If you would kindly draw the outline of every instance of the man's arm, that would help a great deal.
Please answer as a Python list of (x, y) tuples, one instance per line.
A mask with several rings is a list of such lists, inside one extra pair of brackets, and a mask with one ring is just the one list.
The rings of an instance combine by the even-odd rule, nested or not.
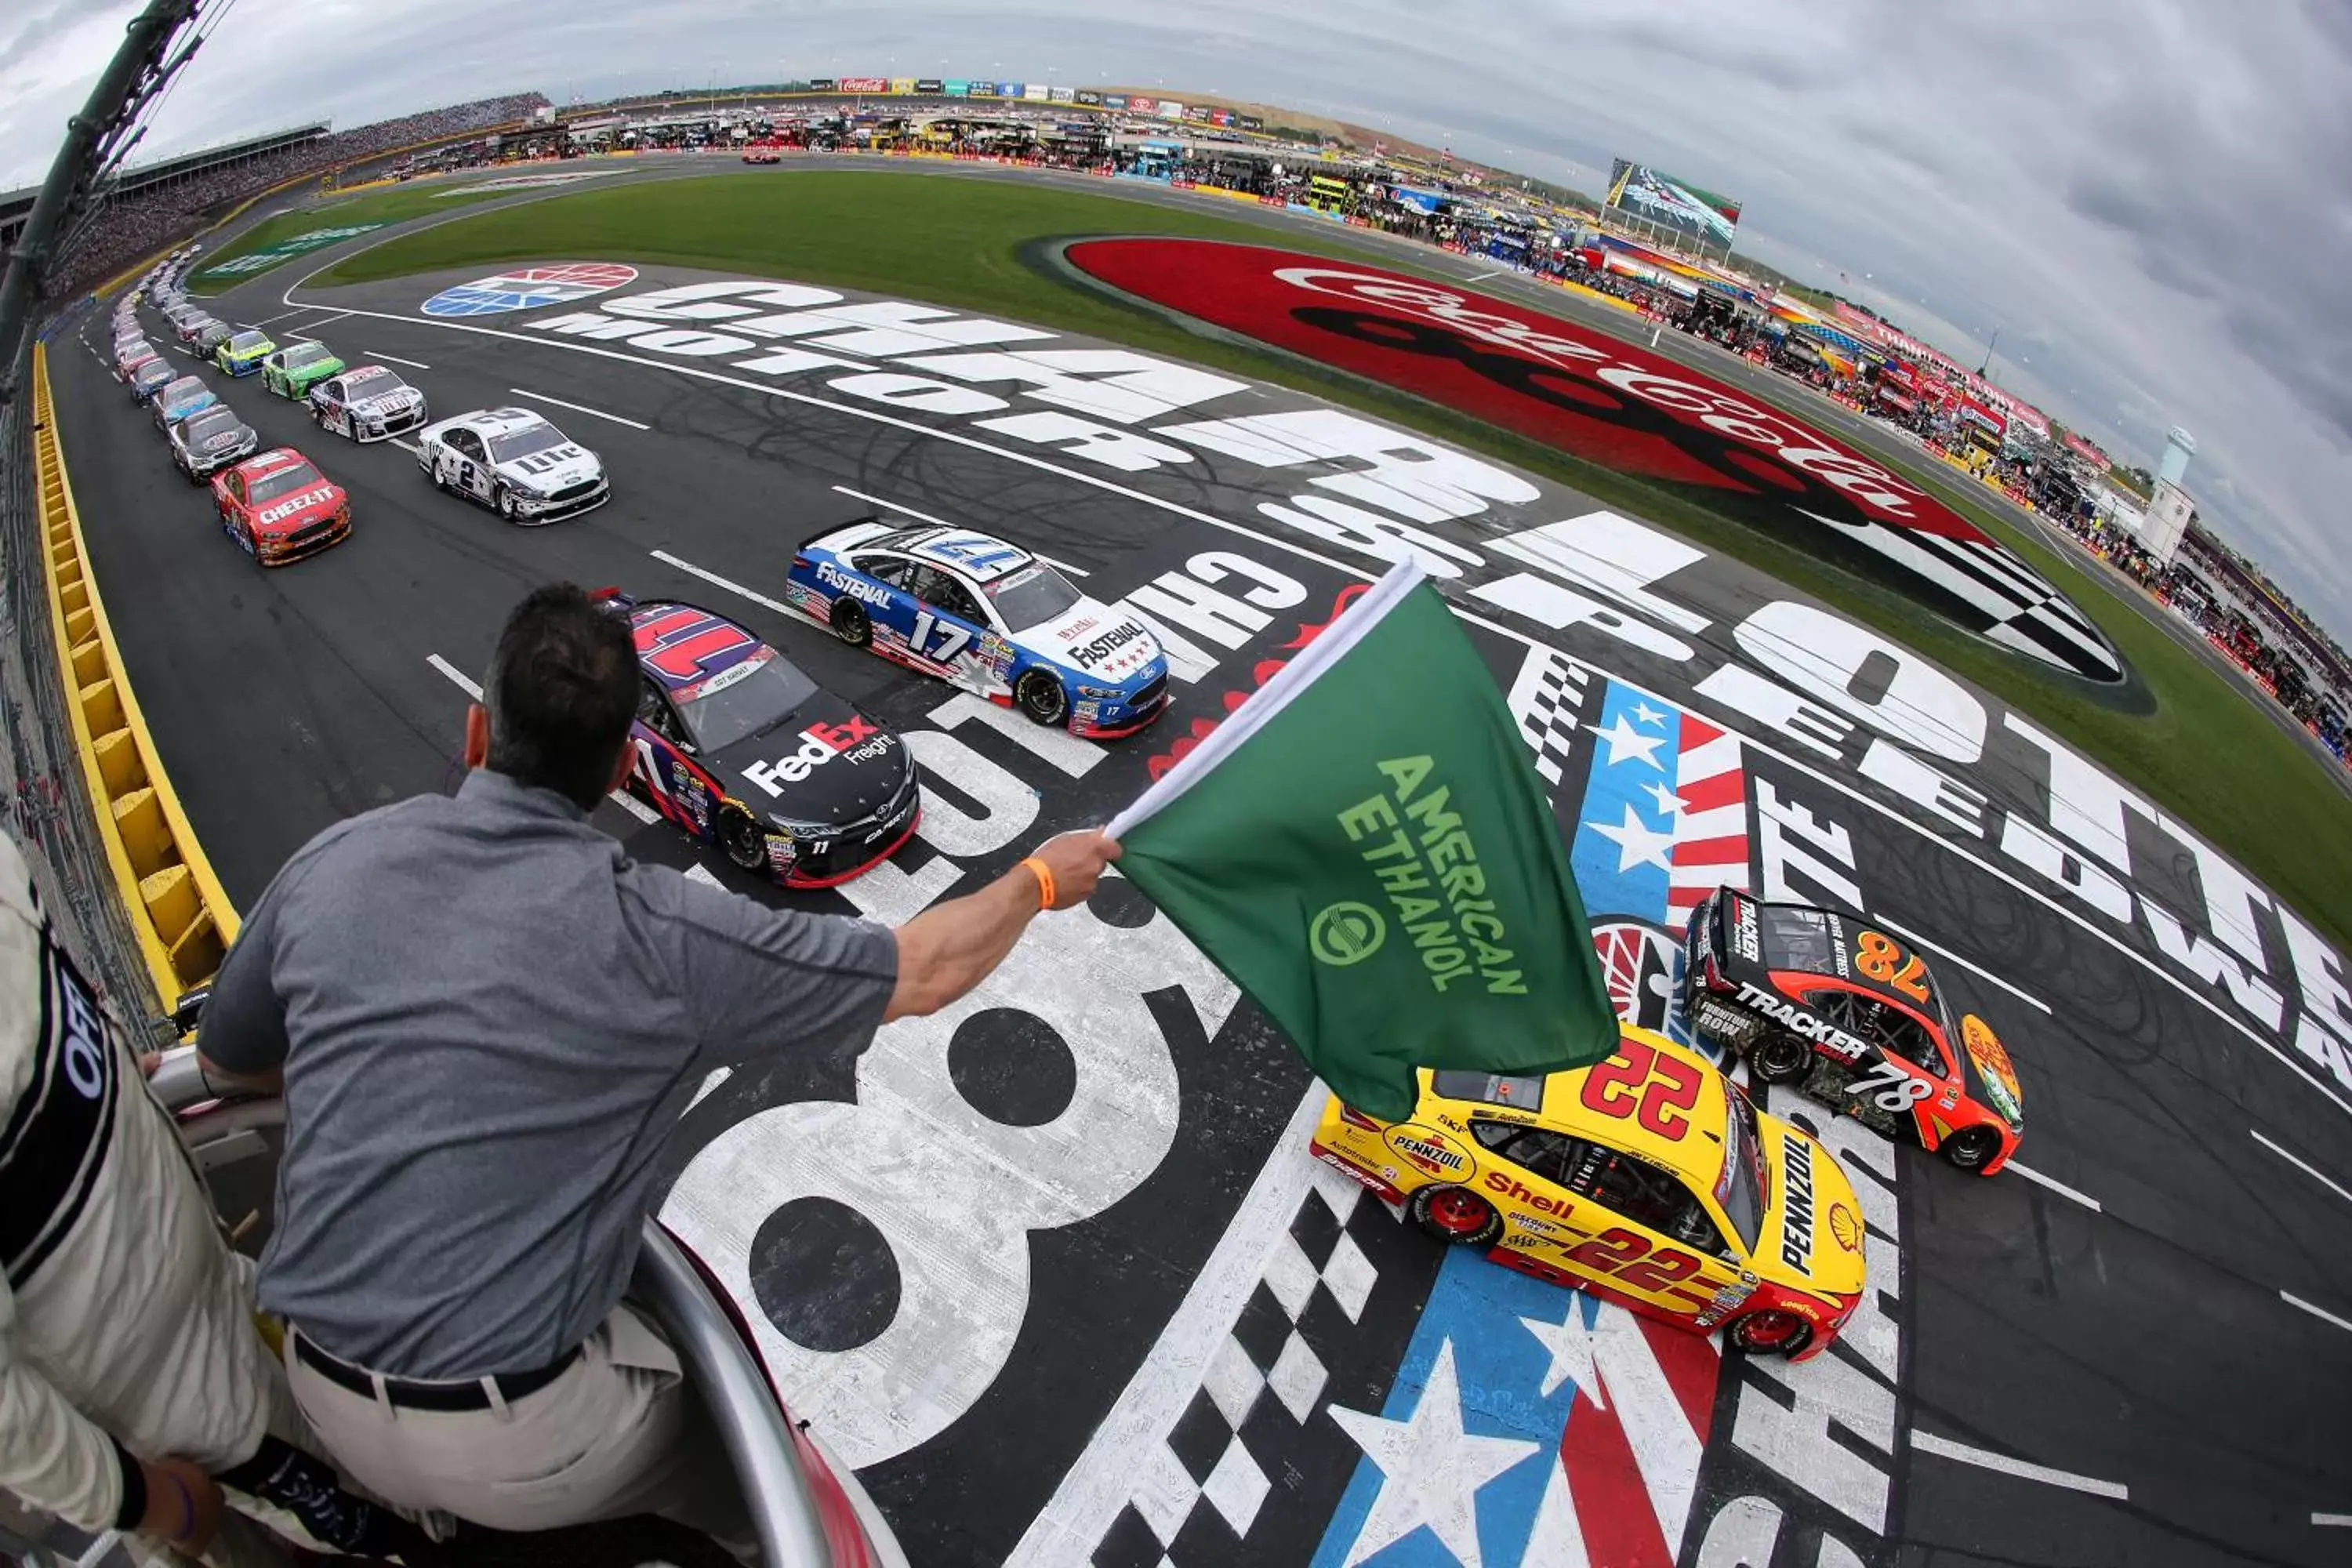
[(215, 978), (197, 1026), (198, 1060), (208, 1079), (215, 1085), (272, 1095), (282, 1092), (282, 1069), (288, 1050), (283, 1005), (275, 991), (272, 974), (276, 899), (282, 875), (257, 903)]
[(951, 1005), (983, 981), (1010, 952), (1033, 918), (1045, 910), (1065, 910), (1091, 897), (1105, 866), (1119, 855), (1119, 846), (1101, 833), (1075, 833), (1047, 841), (1026, 861), (976, 893), (933, 907), (897, 929), (898, 976), (884, 1021), (928, 1015)]

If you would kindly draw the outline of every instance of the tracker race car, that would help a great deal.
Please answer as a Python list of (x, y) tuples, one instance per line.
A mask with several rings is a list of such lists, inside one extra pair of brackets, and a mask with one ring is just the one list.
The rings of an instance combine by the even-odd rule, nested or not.
[(425, 394), (406, 384), (394, 373), (381, 366), (364, 365), (346, 371), (310, 389), (307, 400), (312, 418), (325, 430), (363, 443), (374, 442), (425, 425), (429, 417)]
[(170, 425), (166, 433), (173, 462), (193, 483), (204, 483), (214, 474), (240, 461), (257, 452), (258, 435), (225, 405), (218, 405)]
[(852, 879), (902, 847), (920, 818), (919, 774), (903, 740), (831, 692), (738, 624), (689, 604), (609, 595), (611, 605), (630, 620), (641, 668), (639, 710), (630, 736), (635, 758), (626, 786), (691, 837), (718, 847), (734, 865), (793, 888), (825, 888)]
[(1955, 1025), (1925, 961), (1910, 943), (1849, 912), (1763, 900), (1726, 887), (1694, 909), (1685, 934), (1685, 1005), (1696, 1030), (1744, 1056), (1754, 1074), (1770, 1083), (1800, 1083), (1804, 1093), (1893, 1139), (1912, 1139), (1961, 1169), (1990, 1176), (2006, 1165), (2022, 1136), (2021, 1091), (2005, 1047), (1981, 1018), (1967, 1014)]
[(418, 464), (435, 484), (490, 508), (509, 522), (526, 526), (544, 524), (591, 510), (610, 500), (609, 483), (597, 455), (571, 440), (549, 421), (528, 409), (510, 407), (476, 411), (437, 422), (419, 434)]
[(1113, 739), (1138, 731), (1159, 718), (1168, 706), (1166, 660), (1155, 637), (1129, 611), (1115, 610), (1081, 594), (1054, 567), (1013, 544), (980, 533), (936, 524), (898, 530), (868, 518), (811, 538), (795, 553), (783, 592), (787, 602), (832, 629), (842, 641), (1020, 710), (1035, 722), (1088, 738)]
[(212, 484), (216, 513), (223, 528), (260, 566), (280, 566), (331, 547), (350, 535), (351, 524), (348, 497), (295, 449), (281, 447), (248, 459), (215, 477)]
[(271, 353), (262, 363), (265, 391), (296, 401), (306, 400), (313, 384), (345, 370), (344, 363), (322, 343), (300, 341)]
[(133, 403), (145, 404), (155, 398), (165, 387), (174, 383), (175, 374), (173, 367), (157, 356), (142, 363), (130, 371), (128, 382)]
[(183, 375), (170, 380), (153, 395), (151, 406), (157, 428), (167, 431), (173, 424), (219, 405), (219, 398), (195, 375)]
[(1402, 1203), (1419, 1227), (1443, 1242), (1479, 1248), (1490, 1259), (1700, 1333), (1721, 1328), (1741, 1350), (1807, 1360), (1829, 1347), (1859, 1303), (1866, 1279), (1861, 1210), (1850, 1181), (1826, 1149), (1801, 1131), (1765, 1112), (1701, 1058), (1647, 1028), (1621, 1025), (1618, 1052), (1593, 1067), (1535, 1078), (1421, 1069), (1421, 1099), (1409, 1122), (1383, 1123), (1332, 1098), (1311, 1141), (1311, 1152), (1391, 1204)]
[(267, 357), (276, 352), (277, 345), (267, 334), (257, 330), (246, 329), (236, 331), (214, 348), (214, 362), (219, 371), (233, 377), (242, 377), (260, 371)]

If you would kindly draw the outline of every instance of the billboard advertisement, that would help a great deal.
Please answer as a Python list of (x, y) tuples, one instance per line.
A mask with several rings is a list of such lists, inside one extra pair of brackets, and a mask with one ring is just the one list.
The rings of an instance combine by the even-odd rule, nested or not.
[(969, 82), (968, 96), (977, 99), (993, 99), (999, 97), (999, 84), (993, 81), (975, 81)]
[(1024, 84), (1017, 82), (1003, 82), (996, 85), (998, 97), (1009, 100), (1022, 100), (1025, 93)]
[(856, 94), (882, 94), (889, 91), (890, 84), (888, 79), (875, 77), (839, 78), (838, 88), (841, 91)]
[(887, 84), (887, 90), (891, 95), (907, 96), (914, 94), (917, 90), (917, 79), (903, 79), (892, 78)]
[(917, 94), (936, 95), (942, 93), (946, 84), (942, 79), (917, 79), (913, 83), (912, 90)]
[(1210, 111), (1209, 117), (1211, 123), (1220, 127), (1231, 126), (1234, 121), (1234, 117), (1232, 111), (1219, 107)]
[(1075, 100), (1077, 104), (1085, 106), (1102, 106), (1105, 101), (1104, 95), (1097, 89), (1077, 89), (1075, 94)]
[(1162, 100), (1158, 102), (1155, 111), (1157, 118), (1166, 121), (1181, 121), (1187, 107), (1180, 101)]
[(968, 96), (970, 84), (961, 79), (944, 79), (941, 85), (941, 94), (946, 97), (960, 98)]
[(807, 84), (808, 89), (813, 92), (828, 92), (835, 89), (835, 79), (810, 79)]
[(1049, 101), (1061, 104), (1067, 104), (1074, 101), (1072, 89), (1057, 87), (1049, 89), (1048, 97)]
[(1186, 121), (1194, 123), (1211, 123), (1213, 111), (1210, 106), (1197, 104), (1187, 107), (1185, 117)]
[(1740, 216), (1741, 203), (1675, 178), (1650, 167), (1618, 158), (1613, 165), (1605, 205), (1692, 239), (1729, 247)]
[(1265, 128), (1262, 117), (1251, 115), (1235, 115), (1234, 121), (1236, 127), (1246, 132), (1261, 132)]
[(1129, 112), (1148, 115), (1155, 112), (1157, 106), (1156, 100), (1150, 97), (1129, 96), (1123, 101), (1123, 106)]
[(1027, 101), (1050, 101), (1052, 98), (1052, 90), (1045, 84), (1024, 84), (1021, 95)]

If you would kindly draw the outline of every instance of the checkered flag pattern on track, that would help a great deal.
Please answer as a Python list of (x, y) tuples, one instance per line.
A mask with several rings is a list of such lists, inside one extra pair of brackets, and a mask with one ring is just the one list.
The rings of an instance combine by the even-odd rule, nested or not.
[(1093, 1568), (1164, 1568), (1227, 1563), (1265, 1556), (1252, 1532), (1286, 1510), (1268, 1498), (1278, 1485), (1295, 1485), (1310, 1451), (1327, 1457), (1345, 1447), (1342, 1465), (1351, 1468), (1355, 1455), (1318, 1416), (1336, 1393), (1357, 1401), (1362, 1390), (1335, 1390), (1329, 1366), (1354, 1339), (1381, 1272), (1373, 1258), (1393, 1248), (1402, 1231), (1398, 1213), (1337, 1172), (1321, 1166), (1234, 1325), (1212, 1357), (1192, 1399), (1164, 1438), (1136, 1454), (1129, 1501), (1087, 1559)]
[(1576, 729), (1576, 715), (1583, 701), (1587, 671), (1556, 650), (1530, 647), (1508, 694), (1508, 706), (1532, 752), (1536, 770), (1554, 788), (1561, 784)]

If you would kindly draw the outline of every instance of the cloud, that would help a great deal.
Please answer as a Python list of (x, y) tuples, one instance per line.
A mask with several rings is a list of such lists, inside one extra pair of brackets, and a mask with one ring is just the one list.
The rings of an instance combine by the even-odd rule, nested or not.
[[(1914, 0), (1689, 0), (1671, 9), (1555, 0), (1196, 1), (1179, 11), (1130, 0), (1001, 0), (983, 8), (933, 0), (709, 0), (685, 14), (634, 0), (238, 0), (150, 132), (154, 153), (278, 127), (298, 112), (331, 112), (343, 125), (466, 98), (535, 88), (555, 98), (817, 74), (977, 75), (1212, 90), (1339, 116), (1594, 191), (1615, 156), (1635, 157), (1746, 201), (1741, 248), (1802, 279), (1852, 293), (1973, 363), (1999, 328), (1995, 375), (2129, 460), (2152, 465), (2167, 426), (2185, 424), (2200, 442), (2190, 481), (2217, 526), (2262, 557), (2315, 613), (2352, 634), (2352, 565), (2339, 542), (2341, 496), (2352, 490), (2352, 315), (2339, 305), (2352, 247), (2352, 5), (2341, 0), (2218, 6), (2206, 0), (1982, 0), (1966, 6), (1922, 6)], [(35, 179), (134, 5), (23, 0), (0, 26), (0, 185)]]

